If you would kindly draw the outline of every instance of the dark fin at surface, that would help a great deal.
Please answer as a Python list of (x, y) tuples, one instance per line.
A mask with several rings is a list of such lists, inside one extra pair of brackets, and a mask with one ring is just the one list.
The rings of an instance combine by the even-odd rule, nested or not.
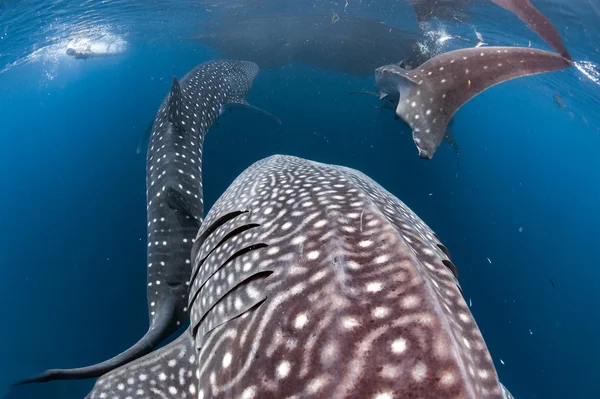
[(169, 122), (179, 130), (184, 132), (185, 128), (183, 118), (183, 99), (179, 82), (176, 77), (173, 77), (172, 85), (171, 90), (169, 94), (168, 109), (167, 113)]
[(528, 24), (528, 27), (535, 32), (564, 58), (571, 61), (571, 57), (567, 49), (564, 45), (562, 39), (557, 30), (549, 19), (544, 16), (536, 7), (531, 4), (530, 0), (491, 0), (492, 2), (505, 9), (514, 13), (523, 21)]
[[(92, 390), (84, 399), (95, 399), (119, 397), (123, 398), (127, 397), (151, 399), (179, 399), (187, 397), (192, 398), (197, 398), (198, 385), (195, 373), (197, 367), (194, 347), (189, 328), (179, 338), (167, 345), (153, 352), (103, 376), (97, 381)], [(173, 378), (173, 370), (178, 372)]]
[(96, 378), (149, 353), (165, 339), (175, 331), (175, 306), (176, 302), (173, 297), (161, 303), (159, 309), (157, 309), (157, 316), (147, 332), (139, 341), (127, 350), (112, 358), (103, 362), (93, 365), (79, 368), (69, 369), (52, 369), (44, 371), (42, 374), (16, 382), (15, 385), (21, 385), (31, 383), (39, 383), (57, 380)]
[(154, 122), (153, 120), (146, 128), (144, 131), (144, 133), (140, 139), (136, 151), (137, 154), (139, 154), (145, 149), (147, 149), (148, 142), (151, 135)]
[(231, 111), (236, 108), (241, 108), (246, 109), (267, 117), (275, 121), (279, 125), (283, 124), (280, 119), (274, 115), (260, 108), (250, 105), (245, 99), (239, 99), (224, 105), (223, 108), (226, 110)]
[(472, 98), (490, 87), (505, 81), (520, 77), (564, 69), (573, 64), (556, 53), (533, 49), (517, 47), (481, 47), (462, 49), (442, 54), (431, 59), (419, 67), (411, 71), (407, 71), (395, 65), (390, 65), (379, 68), (376, 72), (390, 85), (394, 85), (400, 93), (400, 99), (396, 112), (413, 130), (413, 138), (421, 158), (431, 159), (444, 137), (449, 121), (459, 108)]

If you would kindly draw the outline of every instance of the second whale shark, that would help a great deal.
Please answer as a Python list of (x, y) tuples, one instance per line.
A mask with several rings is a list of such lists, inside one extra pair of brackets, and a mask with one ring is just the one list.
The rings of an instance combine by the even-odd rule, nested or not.
[(147, 213), (148, 217), (147, 278), (148, 307), (150, 326), (146, 334), (134, 345), (120, 354), (106, 361), (90, 366), (72, 369), (53, 369), (18, 383), (42, 382), (60, 379), (76, 379), (96, 377), (148, 353), (188, 319), (187, 292), (191, 266), (189, 255), (195, 235), (204, 217), (203, 192), (201, 179), (203, 142), (208, 131), (225, 107), (240, 106), (253, 109), (277, 119), (273, 116), (248, 104), (245, 99), (259, 70), (254, 62), (219, 60), (204, 63), (192, 70), (180, 80), (173, 78), (171, 90), (162, 103), (152, 127), (147, 158)]

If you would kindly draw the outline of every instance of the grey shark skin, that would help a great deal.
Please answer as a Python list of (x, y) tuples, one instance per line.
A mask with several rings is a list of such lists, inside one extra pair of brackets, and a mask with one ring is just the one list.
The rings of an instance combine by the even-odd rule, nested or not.
[(97, 377), (117, 367), (148, 353), (187, 320), (188, 314), (187, 304), (188, 282), (191, 270), (189, 255), (195, 235), (204, 216), (202, 181), (202, 145), (207, 132), (219, 115), (222, 106), (231, 103), (247, 104), (245, 99), (259, 70), (253, 62), (220, 60), (203, 63), (184, 76), (180, 82), (174, 77), (170, 92), (161, 105), (153, 125), (147, 157), (147, 198), (148, 232), (147, 264), (148, 306), (150, 326), (146, 334), (134, 345), (115, 357), (99, 364), (75, 369), (53, 369), (19, 383), (41, 382), (59, 379), (75, 379)]
[(528, 25), (529, 28), (534, 31), (564, 58), (571, 60), (571, 57), (567, 49), (564, 45), (562, 39), (557, 30), (549, 19), (542, 14), (529, 0), (490, 0), (495, 4), (507, 10), (512, 12)]
[(456, 268), (449, 259), (449, 253), (431, 229), (403, 203), (364, 174), (352, 169), (278, 155), (261, 160), (245, 170), (216, 202), (199, 231), (192, 250), (193, 266), (189, 298), (191, 325), (175, 342), (100, 378), (87, 399), (139, 396), (151, 399), (202, 398), (276, 398), (295, 397), (336, 398), (503, 398), (503, 391), (487, 348), (458, 286)]
[(572, 65), (572, 62), (555, 53), (530, 48), (512, 47), (480, 47), (463, 49), (445, 53), (434, 57), (415, 69), (407, 70), (397, 65), (388, 65), (377, 68), (375, 72), (376, 83), (382, 99), (388, 96), (400, 98), (395, 113), (410, 126), (413, 132), (413, 139), (418, 149), (420, 158), (431, 159), (444, 137), (449, 121), (460, 107), (476, 95), (493, 86), (505, 81), (520, 77), (564, 69)]

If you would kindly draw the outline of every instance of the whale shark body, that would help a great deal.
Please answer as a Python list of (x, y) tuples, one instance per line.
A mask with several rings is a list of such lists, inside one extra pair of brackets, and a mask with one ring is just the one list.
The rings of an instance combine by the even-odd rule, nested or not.
[(197, 234), (193, 248), (189, 300), (191, 319), (189, 328), (172, 343), (100, 378), (87, 399), (137, 396), (153, 398), (273, 398), (296, 397), (367, 398), (505, 398), (487, 347), (462, 295), (457, 279), (457, 269), (449, 259), (449, 252), (432, 230), (407, 206), (367, 176), (353, 169), (309, 161), (297, 157), (277, 155), (261, 160), (244, 171), (215, 203)]
[(458, 109), (476, 95), (497, 84), (520, 77), (564, 69), (572, 65), (572, 62), (555, 53), (530, 48), (512, 47), (481, 47), (456, 50), (436, 56), (414, 69), (408, 70), (397, 64), (387, 65), (377, 68), (375, 72), (376, 84), (382, 99), (390, 97), (397, 101), (396, 115), (411, 127), (414, 141), (418, 149), (420, 158), (431, 159), (446, 134), (447, 126)]
[(191, 40), (197, 40), (213, 48), (223, 57), (245, 59), (256, 62), (261, 68), (271, 68), (297, 62), (328, 70), (334, 70), (356, 76), (369, 76), (377, 66), (402, 58), (415, 63), (424, 62), (427, 57), (421, 52), (418, 42), (424, 38), (421, 33), (403, 29), (398, 29), (367, 18), (362, 18), (348, 14), (342, 14), (336, 22), (332, 23), (330, 16), (322, 15), (287, 13), (247, 14), (227, 13), (216, 19), (210, 19), (204, 27), (203, 32), (194, 36)]
[(74, 369), (51, 369), (38, 376), (24, 380), (19, 383), (39, 382), (61, 379), (73, 379), (97, 377), (149, 352), (187, 320), (188, 314), (187, 300), (188, 284), (191, 271), (190, 252), (195, 235), (204, 216), (202, 181), (202, 145), (207, 132), (222, 111), (223, 107), (233, 103), (250, 108), (245, 99), (259, 70), (253, 62), (220, 60), (203, 63), (188, 73), (179, 81), (173, 77), (171, 90), (161, 105), (152, 127), (147, 158), (147, 197), (148, 237), (147, 260), (148, 308), (150, 319), (150, 327), (146, 334), (132, 347), (113, 358), (95, 365)]

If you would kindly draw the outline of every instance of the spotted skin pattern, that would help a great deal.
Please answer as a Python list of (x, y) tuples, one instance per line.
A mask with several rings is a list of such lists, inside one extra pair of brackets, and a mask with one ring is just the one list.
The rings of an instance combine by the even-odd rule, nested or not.
[[(171, 297), (174, 306), (169, 334), (187, 319), (187, 284), (191, 270), (189, 255), (195, 235), (204, 215), (202, 177), (202, 147), (207, 132), (218, 117), (222, 106), (229, 103), (242, 101), (247, 95), (258, 72), (256, 64), (249, 62), (220, 60), (202, 64), (187, 74), (164, 101), (157, 115), (149, 145), (147, 169), (148, 226), (148, 299), (151, 324), (159, 317), (159, 304)], [(169, 104), (173, 97), (177, 99), (175, 104)]]
[[(131, 379), (145, 398), (378, 398), (503, 398), (503, 391), (485, 343), (458, 286), (456, 271), (438, 237), (406, 205), (365, 175), (353, 169), (278, 155), (259, 161), (242, 173), (216, 202), (199, 231), (192, 251), (194, 264), (190, 294), (191, 324), (179, 341), (185, 343), (186, 353), (195, 353), (194, 362), (175, 364), (163, 348), (99, 379), (89, 398), (128, 398), (118, 392), (118, 386)], [(161, 380), (160, 373), (170, 363), (190, 378), (178, 385)]]
[(196, 358), (191, 336), (187, 330), (178, 339), (158, 350), (117, 369), (100, 378), (96, 383), (91, 393), (87, 395), (86, 399), (136, 399), (144, 398), (177, 399), (197, 398), (196, 391), (196, 379), (194, 373)]
[[(233, 236), (223, 243), (218, 229), (203, 242), (193, 264), (201, 268), (191, 287), (191, 326), (198, 352), (199, 384), (205, 397), (318, 397), (403, 398), (408, 397), (433, 398), (484, 398), (503, 397), (489, 353), (459, 289), (444, 248), (429, 228), (405, 205), (364, 174), (348, 168), (316, 163), (288, 156), (274, 156), (259, 162), (247, 169), (216, 203), (199, 233), (199, 237), (220, 217), (234, 210), (244, 211), (240, 224), (260, 225)], [(258, 247), (237, 256), (232, 255), (252, 245)], [(233, 228), (224, 224), (224, 231)]]
[(528, 48), (514, 47), (481, 47), (463, 49), (449, 52), (436, 56), (415, 69), (407, 70), (398, 65), (386, 65), (375, 70), (376, 84), (382, 97), (391, 96), (400, 98), (395, 113), (412, 128), (414, 141), (418, 149), (420, 158), (431, 159), (444, 137), (449, 121), (462, 105), (478, 94), (495, 85), (515, 78), (564, 69), (572, 65), (572, 62), (555, 53)]
[(53, 369), (18, 383), (42, 382), (60, 379), (73, 379), (97, 377), (128, 362), (148, 353), (188, 319), (187, 299), (189, 278), (191, 270), (189, 255), (195, 235), (204, 216), (202, 184), (202, 148), (206, 133), (221, 113), (221, 107), (229, 103), (245, 103), (245, 99), (258, 72), (258, 66), (252, 62), (219, 60), (203, 63), (184, 76), (180, 82), (174, 77), (171, 90), (164, 100), (153, 124), (147, 157), (147, 207), (148, 221), (147, 276), (150, 325), (148, 332), (134, 345), (120, 354), (102, 363), (76, 369)]

